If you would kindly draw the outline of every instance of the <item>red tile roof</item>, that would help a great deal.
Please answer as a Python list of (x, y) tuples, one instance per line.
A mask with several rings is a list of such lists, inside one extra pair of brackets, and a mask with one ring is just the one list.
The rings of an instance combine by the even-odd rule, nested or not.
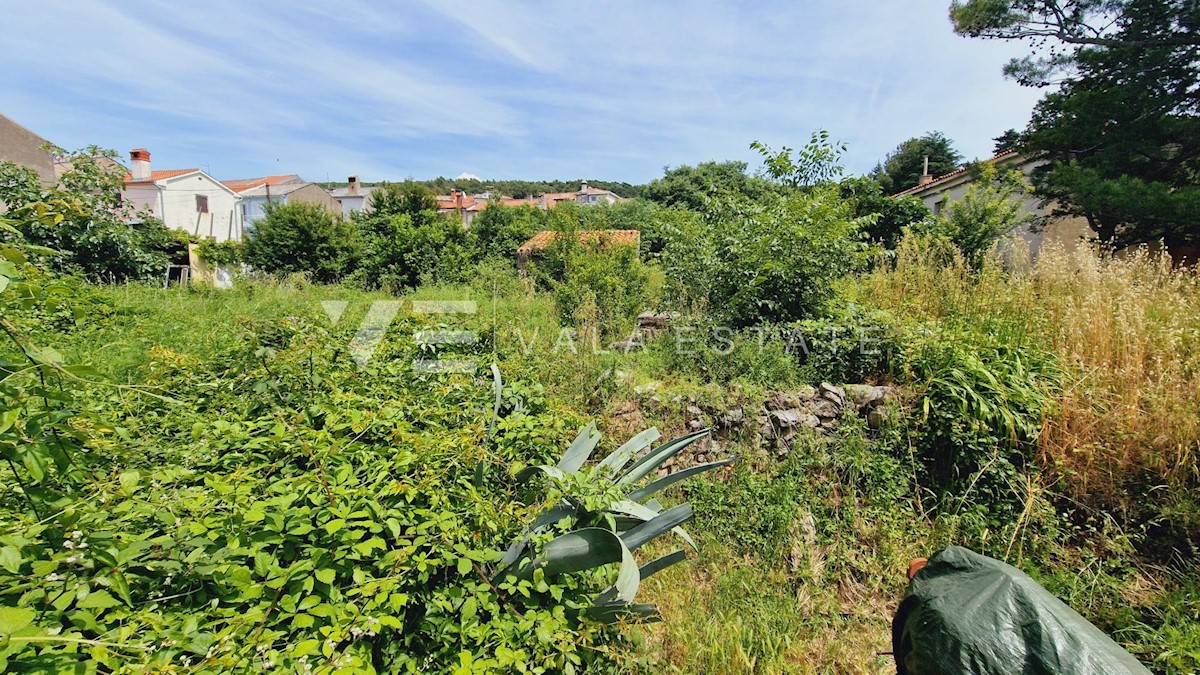
[(148, 180), (144, 181), (133, 181), (131, 173), (126, 173), (124, 177), (124, 182), (128, 184), (143, 182), (154, 182), (190, 173), (199, 171), (199, 168), (188, 168), (186, 169), (152, 171)]
[(246, 179), (240, 179), (220, 181), (227, 187), (236, 192), (241, 192), (266, 185), (276, 185), (281, 183), (296, 182), (300, 180), (299, 176), (295, 174), (290, 174)]
[[(917, 192), (964, 174), (968, 172), (972, 167), (968, 165), (938, 177), (927, 183), (911, 187), (905, 190), (892, 195), (893, 198), (903, 196)], [(1011, 149), (1002, 152), (984, 161), (989, 162), (995, 162), (1006, 159), (1015, 155), (1017, 151)]]
[[(602, 242), (608, 246), (636, 246), (640, 240), (640, 231), (636, 230), (579, 230), (580, 240), (585, 243)], [(527, 253), (545, 249), (557, 239), (559, 233), (555, 231), (540, 231), (518, 249), (518, 253)]]

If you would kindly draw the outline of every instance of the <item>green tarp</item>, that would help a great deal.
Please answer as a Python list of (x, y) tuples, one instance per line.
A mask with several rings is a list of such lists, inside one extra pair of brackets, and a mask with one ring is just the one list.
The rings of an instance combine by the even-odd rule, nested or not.
[(1068, 675), (1147, 675), (1151, 672), (1097, 628), (1015, 567), (959, 547), (951, 547), (935, 555), (914, 577), (892, 625), (894, 649), (899, 675), (1026, 675), (1045, 674)]

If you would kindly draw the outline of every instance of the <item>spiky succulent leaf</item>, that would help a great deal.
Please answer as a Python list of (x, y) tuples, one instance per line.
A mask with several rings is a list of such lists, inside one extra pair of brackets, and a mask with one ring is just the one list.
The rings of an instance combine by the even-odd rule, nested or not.
[(610, 477), (620, 472), (631, 459), (662, 436), (657, 429), (652, 427), (636, 435), (600, 462), (597, 468), (601, 476)]
[[(623, 500), (612, 505), (609, 510), (615, 513), (628, 515), (644, 522), (648, 522), (659, 516), (661, 511), (661, 506), (650, 506), (627, 500)], [(694, 549), (699, 549), (688, 533), (681, 527), (676, 527), (671, 530)], [(628, 528), (628, 531), (635, 528)]]
[(682, 504), (668, 510), (648, 521), (620, 535), (621, 539), (629, 550), (634, 550), (660, 535), (675, 528), (691, 519), (693, 513), (690, 504)]
[[(679, 563), (686, 559), (686, 551), (678, 550), (660, 557), (640, 567), (639, 572), (640, 580), (644, 580), (669, 566)], [(614, 585), (598, 596), (593, 605), (598, 606), (613, 603), (617, 596), (618, 590)]]
[(614, 624), (624, 621), (636, 621), (640, 623), (654, 623), (662, 620), (657, 606), (652, 604), (635, 604), (613, 603), (612, 604), (593, 606), (583, 610), (582, 614), (597, 622), (608, 624)]
[(670, 441), (649, 452), (632, 465), (616, 482), (620, 485), (631, 485), (659, 467), (663, 463), (696, 441), (710, 433), (711, 429), (704, 429)]
[(632, 501), (639, 501), (678, 482), (707, 471), (732, 464), (736, 461), (736, 457), (728, 459), (689, 467), (660, 478), (630, 493), (627, 498)]
[(570, 474), (576, 473), (586, 462), (600, 440), (600, 435), (597, 430), (595, 422), (591, 422), (583, 429), (572, 443), (556, 467), (560, 470)]
[(636, 594), (640, 581), (638, 566), (631, 552), (618, 535), (602, 528), (584, 528), (561, 535), (547, 543), (538, 559), (522, 566), (517, 575), (523, 578), (531, 578), (535, 570), (541, 568), (547, 576), (565, 574), (588, 570), (614, 563), (621, 563), (615, 587), (617, 600), (626, 603), (632, 602)]

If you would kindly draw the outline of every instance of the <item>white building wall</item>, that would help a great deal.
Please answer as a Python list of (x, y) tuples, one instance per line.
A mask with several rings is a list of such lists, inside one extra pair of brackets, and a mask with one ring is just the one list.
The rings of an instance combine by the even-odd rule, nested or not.
[[(240, 198), (218, 182), (203, 174), (191, 174), (159, 182), (162, 215), (159, 216), (168, 227), (185, 231), (200, 237), (210, 237), (219, 242), (232, 240), (239, 241), (243, 239), (243, 224)], [(197, 210), (197, 195), (207, 197), (208, 213)]]

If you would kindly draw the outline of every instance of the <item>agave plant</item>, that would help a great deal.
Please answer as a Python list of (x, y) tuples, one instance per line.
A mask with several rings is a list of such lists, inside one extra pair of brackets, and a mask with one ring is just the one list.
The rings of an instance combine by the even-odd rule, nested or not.
[[(516, 477), (520, 483), (542, 473), (560, 488), (564, 496), (555, 505), (538, 516), (504, 554), (493, 580), (498, 582), (506, 578), (531, 579), (537, 569), (547, 576), (575, 573), (612, 564), (620, 564), (616, 582), (597, 597), (585, 613), (595, 620), (613, 622), (630, 617), (652, 620), (658, 619), (657, 606), (633, 603), (641, 580), (687, 558), (684, 550), (680, 549), (639, 566), (632, 552), (661, 535), (672, 531), (694, 549), (696, 544), (680, 526), (694, 515), (687, 502), (666, 510), (651, 495), (692, 476), (733, 463), (735, 458), (693, 466), (642, 484), (643, 479), (688, 446), (710, 433), (707, 429), (688, 434), (643, 452), (661, 437), (656, 427), (638, 434), (602, 460), (585, 468), (601, 437), (593, 423), (583, 429), (556, 466), (531, 466)], [(573, 529), (550, 540), (535, 553), (531, 549), (532, 538), (568, 518)], [(599, 493), (607, 496), (602, 507), (588, 506), (588, 502), (571, 492)]]

